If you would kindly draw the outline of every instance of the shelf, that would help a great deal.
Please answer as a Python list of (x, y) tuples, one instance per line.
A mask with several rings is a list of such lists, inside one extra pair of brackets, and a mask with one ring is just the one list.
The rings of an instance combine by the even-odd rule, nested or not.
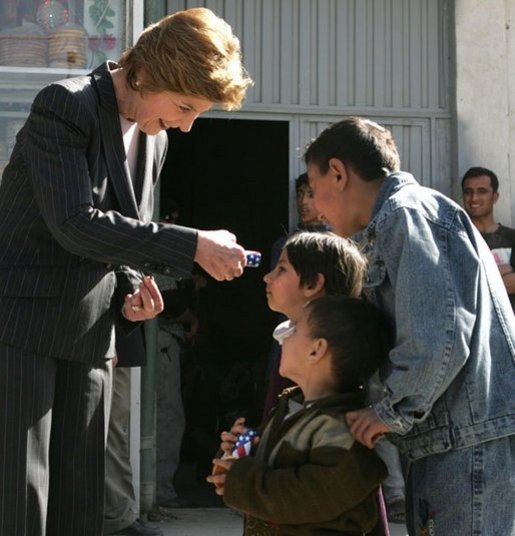
[(30, 76), (34, 75), (49, 74), (64, 75), (69, 74), (72, 76), (79, 74), (87, 73), (91, 70), (87, 69), (70, 69), (47, 67), (28, 67), (6, 66), (0, 66), (0, 73), (10, 73), (14, 75), (28, 75)]
[(13, 89), (18, 90), (39, 88), (58, 79), (66, 78), (89, 73), (90, 69), (65, 69), (61, 68), (29, 67), (0, 66), (0, 89)]
[[(0, 121), (3, 119), (25, 119), (28, 115), (30, 107), (25, 108), (27, 109), (16, 111), (3, 111), (0, 105)], [(1, 104), (1, 100), (0, 98), (0, 102)]]

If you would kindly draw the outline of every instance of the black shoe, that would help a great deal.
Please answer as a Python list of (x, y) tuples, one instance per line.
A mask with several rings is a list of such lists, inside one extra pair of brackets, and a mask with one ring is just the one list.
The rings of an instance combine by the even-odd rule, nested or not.
[(113, 535), (136, 536), (164, 536), (162, 530), (158, 527), (147, 523), (138, 518), (132, 524), (127, 527), (116, 532), (109, 533)]

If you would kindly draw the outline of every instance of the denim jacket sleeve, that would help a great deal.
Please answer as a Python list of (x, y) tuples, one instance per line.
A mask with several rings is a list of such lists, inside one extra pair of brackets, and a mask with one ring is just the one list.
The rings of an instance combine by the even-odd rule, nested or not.
[(451, 204), (432, 212), (411, 206), (390, 207), (377, 227), (370, 263), (369, 284), (378, 302), (395, 319), (396, 343), (390, 354), (390, 363), (384, 374), (384, 398), (373, 406), (377, 414), (394, 433), (405, 434), (417, 423), (426, 418), (435, 402), (446, 390), (462, 369), (468, 357), (477, 306), (478, 276), (479, 258), (473, 242), (469, 239), (458, 208)]

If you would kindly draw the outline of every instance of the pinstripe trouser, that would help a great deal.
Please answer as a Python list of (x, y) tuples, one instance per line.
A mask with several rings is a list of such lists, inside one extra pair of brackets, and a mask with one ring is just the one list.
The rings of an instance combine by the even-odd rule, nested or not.
[(0, 536), (97, 536), (102, 534), (104, 489), (104, 452), (107, 429), (112, 373), (110, 360), (100, 365), (93, 365), (35, 355), (24, 350), (8, 347), (0, 342)]

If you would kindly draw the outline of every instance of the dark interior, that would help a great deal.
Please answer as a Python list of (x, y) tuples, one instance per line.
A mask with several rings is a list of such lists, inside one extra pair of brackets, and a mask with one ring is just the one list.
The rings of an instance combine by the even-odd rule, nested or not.
[[(262, 252), (262, 262), (260, 268), (247, 268), (242, 277), (229, 282), (218, 282), (207, 275), (207, 286), (195, 294), (194, 307), (200, 322), (200, 328), (194, 344), (186, 347), (181, 361), (183, 397), (187, 421), (177, 485), (180, 495), (185, 496), (200, 483), (211, 468), (211, 459), (218, 448), (220, 432), (230, 426), (236, 417), (245, 415), (250, 426), (257, 426), (261, 419), (267, 364), (275, 321), (266, 304), (263, 277), (269, 270), (271, 245), (277, 237), (286, 233), (288, 223), (289, 157), (288, 122), (223, 119), (198, 119), (189, 133), (184, 134), (177, 130), (169, 132), (170, 145), (167, 160), (162, 174), (160, 207), (162, 217), (176, 202), (180, 209), (178, 224), (204, 229), (227, 229), (234, 233), (243, 247)], [(201, 506), (210, 503), (197, 495), (193, 500)], [(217, 498), (210, 488), (208, 497)]]

